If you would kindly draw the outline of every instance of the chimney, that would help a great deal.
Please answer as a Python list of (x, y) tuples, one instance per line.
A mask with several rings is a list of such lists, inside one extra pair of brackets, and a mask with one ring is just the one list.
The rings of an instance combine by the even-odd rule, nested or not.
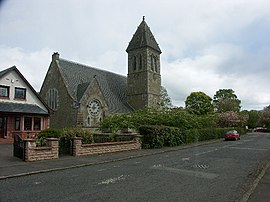
[(52, 54), (52, 59), (53, 61), (58, 60), (59, 60), (59, 53), (58, 52), (54, 52), (53, 56)]

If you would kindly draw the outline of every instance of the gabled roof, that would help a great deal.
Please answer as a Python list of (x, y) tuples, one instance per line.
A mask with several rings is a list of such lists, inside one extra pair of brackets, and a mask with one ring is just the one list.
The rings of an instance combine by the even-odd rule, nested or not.
[(0, 72), (0, 78), (9, 72), (15, 69), (17, 67), (14, 66), (12, 67), (11, 67)]
[(110, 113), (127, 113), (133, 111), (132, 107), (128, 104), (127, 99), (127, 77), (107, 71), (102, 70), (92, 67), (84, 65), (63, 59), (59, 58), (56, 63), (59, 68), (67, 86), (67, 89), (71, 97), (78, 102), (83, 96), (87, 88), (93, 80), (95, 78), (98, 82), (108, 105), (108, 109)]
[(149, 47), (161, 53), (161, 51), (158, 44), (155, 39), (149, 27), (145, 21), (144, 17), (143, 16), (143, 20), (137, 29), (130, 42), (126, 50), (126, 52), (137, 49), (145, 47)]
[[(26, 84), (31, 90), (35, 95), (38, 98), (48, 111), (47, 113), (46, 111), (46, 114), (50, 114), (49, 113), (51, 109), (48, 106), (35, 90), (25, 78), (16, 67), (17, 66), (13, 66), (0, 72), (0, 78), (12, 71), (15, 71)], [(1, 108), (0, 107), (0, 111), (5, 110), (4, 104), (0, 106), (4, 107), (3, 109)], [(8, 103), (11, 105), (17, 106), (17, 105), (13, 103)], [(43, 115), (44, 110), (41, 111), (43, 111), (42, 113)], [(22, 106), (20, 105), (19, 105), (20, 107)], [(37, 105), (32, 105), (35, 106)], [(38, 105), (37, 107), (39, 108)]]
[(0, 110), (1, 112), (12, 113), (18, 113), (35, 114), (41, 114), (46, 115), (49, 113), (43, 110), (43, 109), (36, 105), (28, 104), (23, 104), (7, 102), (0, 102)]

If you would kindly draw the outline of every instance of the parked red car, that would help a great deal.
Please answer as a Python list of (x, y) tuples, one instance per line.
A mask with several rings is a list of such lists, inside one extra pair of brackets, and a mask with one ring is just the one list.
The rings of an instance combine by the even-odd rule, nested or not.
[(227, 132), (224, 134), (225, 141), (226, 140), (239, 140), (240, 138), (240, 132), (239, 134), (236, 130), (232, 130)]

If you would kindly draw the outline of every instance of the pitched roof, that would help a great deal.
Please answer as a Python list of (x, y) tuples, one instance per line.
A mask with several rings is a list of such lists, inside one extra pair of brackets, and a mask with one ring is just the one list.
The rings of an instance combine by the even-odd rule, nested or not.
[(0, 71), (0, 78), (6, 74), (7, 73), (13, 70), (18, 69), (14, 66), (11, 67), (6, 69), (2, 71)]
[(161, 51), (158, 44), (155, 39), (149, 27), (143, 17), (143, 20), (137, 29), (130, 42), (126, 50), (128, 52), (132, 50), (138, 49), (144, 47), (149, 47), (161, 53)]
[(48, 115), (48, 112), (44, 111), (43, 109), (36, 105), (28, 104), (23, 104), (7, 102), (0, 102), (0, 112), (13, 113), (22, 113), (33, 114), (37, 114)]
[[(12, 67), (6, 69), (0, 72), (0, 78), (4, 76), (6, 74), (12, 71), (15, 71), (21, 78), (31, 90), (35, 95), (41, 102), (48, 111), (49, 112), (45, 112), (48, 114), (49, 113), (51, 109), (48, 106), (35, 90), (27, 80), (21, 73), (17, 68), (16, 66), (12, 66)], [(10, 104), (12, 104), (11, 102)]]
[(69, 93), (73, 99), (79, 102), (88, 86), (90, 85), (94, 78), (97, 79), (108, 106), (109, 113), (127, 113), (133, 111), (132, 107), (128, 104), (127, 99), (127, 77), (107, 71), (102, 70), (92, 67), (84, 65), (70, 61), (59, 58), (57, 61), (59, 68), (66, 83), (67, 87)]

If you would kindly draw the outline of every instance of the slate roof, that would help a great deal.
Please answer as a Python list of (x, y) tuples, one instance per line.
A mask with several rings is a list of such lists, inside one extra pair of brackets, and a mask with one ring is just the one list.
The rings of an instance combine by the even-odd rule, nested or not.
[(36, 105), (28, 104), (23, 104), (7, 102), (0, 102), (0, 112), (13, 113), (20, 113), (35, 114), (44, 115), (48, 115), (48, 112), (44, 111), (43, 109)]
[(110, 113), (127, 113), (133, 111), (132, 107), (128, 104), (127, 99), (127, 77), (107, 71), (88, 66), (77, 63), (63, 59), (59, 58), (57, 61), (60, 70), (66, 83), (69, 93), (73, 98), (75, 100), (79, 102), (88, 86), (91, 85), (94, 78), (97, 79), (98, 83), (105, 98), (107, 103), (108, 109)]
[(143, 17), (143, 20), (137, 29), (130, 42), (126, 50), (126, 52), (137, 49), (145, 47), (149, 47), (152, 48), (160, 53), (161, 53), (161, 51), (158, 44), (155, 39), (149, 27)]

